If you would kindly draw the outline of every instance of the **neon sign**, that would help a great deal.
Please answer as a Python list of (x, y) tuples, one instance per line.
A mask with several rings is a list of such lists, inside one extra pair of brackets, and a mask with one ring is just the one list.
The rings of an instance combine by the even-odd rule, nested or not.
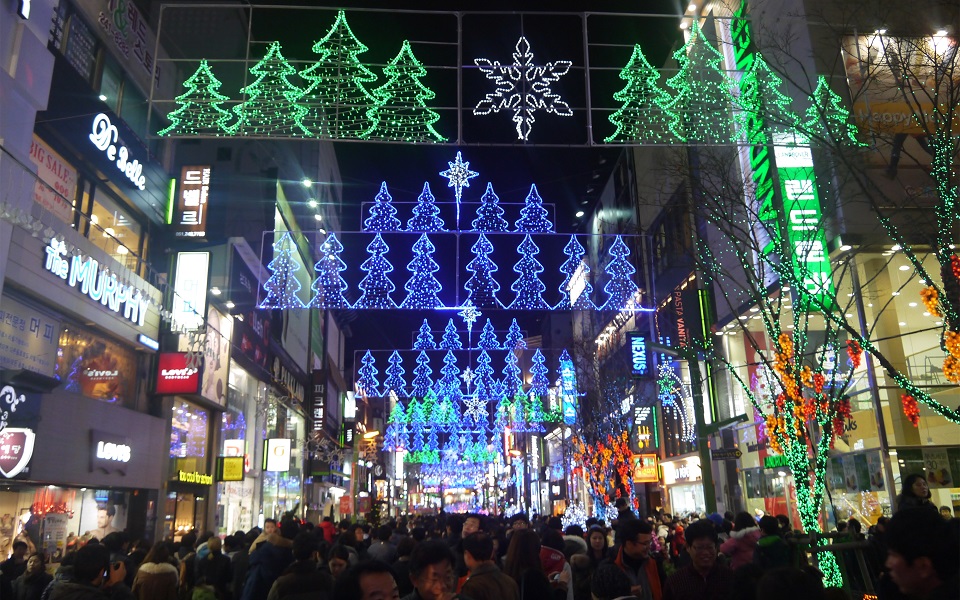
[(143, 172), (143, 165), (136, 159), (130, 160), (130, 152), (127, 147), (119, 143), (119, 133), (106, 114), (100, 113), (93, 120), (91, 133), (89, 138), (96, 148), (104, 152), (110, 161), (114, 161), (117, 168), (140, 190), (145, 190), (145, 176)]
[(142, 328), (148, 307), (148, 298), (140, 289), (120, 283), (116, 275), (101, 269), (98, 261), (89, 257), (84, 260), (79, 256), (67, 257), (66, 245), (64, 241), (55, 238), (46, 246), (44, 268), (66, 282), (71, 287), (79, 287), (81, 293), (109, 308)]

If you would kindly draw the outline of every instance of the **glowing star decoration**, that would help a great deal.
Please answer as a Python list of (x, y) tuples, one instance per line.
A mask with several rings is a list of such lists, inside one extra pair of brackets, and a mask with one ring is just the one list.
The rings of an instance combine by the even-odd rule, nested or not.
[(472, 302), (468, 299), (464, 304), (461, 311), (457, 314), (462, 318), (466, 324), (468, 329), (468, 333), (472, 333), (472, 328), (477, 319), (483, 314), (474, 306)]
[(370, 206), (368, 218), (364, 220), (363, 227), (363, 231), (376, 232), (382, 232), (399, 231), (401, 228), (401, 221), (395, 216), (397, 211), (392, 202), (392, 197), (389, 193), (386, 182), (384, 181), (374, 199), (374, 203)]
[(300, 101), (309, 109), (303, 123), (318, 135), (335, 138), (358, 138), (369, 128), (370, 123), (365, 112), (376, 103), (376, 98), (367, 90), (367, 85), (377, 80), (376, 75), (358, 59), (358, 55), (365, 53), (369, 48), (357, 39), (348, 25), (345, 13), (340, 10), (331, 28), (324, 37), (313, 45), (312, 51), (320, 56), (315, 63), (300, 72), (301, 78), (309, 83)]
[(460, 377), (464, 382), (466, 386), (468, 393), (470, 388), (475, 377), (475, 373), (468, 367), (461, 373)]
[(281, 54), (279, 42), (271, 42), (265, 57), (249, 70), (257, 78), (240, 91), (246, 96), (244, 101), (234, 106), (233, 111), (237, 118), (236, 122), (230, 127), (230, 132), (238, 135), (267, 137), (268, 136), (313, 137), (312, 133), (303, 125), (302, 120), (309, 110), (298, 101), (303, 95), (303, 90), (291, 83), (290, 77), (296, 75), (297, 71)]
[(445, 231), (443, 219), (438, 216), (440, 212), (439, 208), (435, 204), (436, 200), (431, 191), (428, 183), (425, 182), (421, 193), (417, 200), (417, 204), (413, 209), (413, 216), (407, 221), (407, 231), (416, 232), (436, 232)]
[(503, 208), (499, 206), (499, 198), (494, 191), (492, 183), (488, 183), (485, 191), (480, 200), (480, 205), (477, 210), (477, 217), (471, 224), (473, 231), (481, 232), (508, 231), (508, 223), (503, 217), (504, 212)]
[(499, 60), (492, 62), (488, 59), (478, 58), (474, 61), (487, 78), (495, 83), (495, 91), (487, 94), (474, 108), (473, 115), (486, 115), (507, 110), (512, 112), (518, 139), (526, 141), (535, 121), (534, 113), (539, 110), (560, 116), (572, 116), (572, 111), (567, 103), (551, 90), (551, 85), (568, 72), (572, 64), (570, 61), (556, 61), (540, 65), (534, 65), (534, 57), (527, 39), (521, 35), (516, 45), (513, 55), (513, 64), (500, 64)]
[(525, 204), (521, 211), (521, 216), (514, 225), (517, 232), (530, 233), (539, 233), (552, 232), (554, 229), (553, 223), (549, 220), (547, 211), (543, 206), (543, 201), (539, 194), (535, 184), (532, 184), (529, 192), (525, 200)]
[(691, 442), (696, 441), (696, 428), (693, 413), (692, 400), (684, 390), (684, 385), (672, 367), (667, 364), (661, 364), (658, 368), (658, 397), (663, 409), (675, 415), (681, 425), (682, 437), (684, 441)]
[(304, 302), (297, 295), (302, 287), (294, 274), (301, 268), (293, 242), (289, 234), (285, 232), (273, 245), (274, 257), (266, 267), (272, 274), (262, 286), (267, 293), (266, 297), (258, 304), (258, 308), (265, 309), (285, 309), (305, 308)]
[(405, 309), (430, 309), (444, 307), (437, 294), (443, 289), (434, 274), (441, 269), (432, 257), (436, 249), (425, 232), (412, 247), (414, 258), (406, 267), (412, 275), (403, 287), (409, 293), (399, 307)]
[(179, 107), (167, 115), (171, 125), (159, 131), (157, 135), (228, 135), (227, 123), (232, 117), (230, 112), (222, 108), (221, 104), (230, 98), (218, 92), (221, 82), (215, 77), (206, 60), (200, 62), (199, 68), (182, 84), (186, 91), (175, 99)]
[(625, 87), (613, 95), (614, 99), (624, 103), (619, 109), (608, 117), (617, 130), (603, 141), (607, 142), (641, 142), (672, 143), (675, 139), (669, 127), (668, 116), (663, 107), (669, 103), (670, 97), (658, 84), (660, 73), (648, 62), (639, 45), (635, 45), (629, 61), (619, 74), (619, 78), (627, 82)]
[(637, 271), (628, 259), (630, 251), (619, 235), (609, 250), (610, 259), (605, 268), (605, 272), (609, 275), (609, 279), (605, 285), (604, 290), (608, 296), (607, 302), (602, 306), (602, 310), (613, 310), (624, 311), (631, 308), (639, 288), (633, 280), (633, 274)]
[(334, 233), (330, 233), (320, 248), (323, 255), (319, 261), (314, 265), (316, 277), (311, 287), (315, 294), (313, 298), (307, 307), (321, 309), (347, 309), (351, 307), (344, 295), (348, 285), (339, 273), (346, 270), (347, 266), (340, 257), (343, 247)]
[(502, 308), (501, 304), (495, 295), (500, 289), (499, 283), (494, 279), (493, 274), (498, 271), (498, 267), (489, 257), (494, 250), (493, 246), (484, 234), (480, 234), (479, 239), (471, 248), (474, 257), (466, 266), (466, 270), (471, 273), (471, 277), (465, 282), (464, 287), (468, 293), (467, 302), (481, 308)]
[(446, 139), (432, 127), (440, 119), (439, 114), (427, 106), (426, 101), (434, 98), (436, 94), (420, 81), (427, 73), (422, 63), (417, 60), (412, 51), (409, 41), (405, 40), (398, 55), (385, 66), (383, 71), (387, 81), (373, 91), (377, 103), (365, 113), (371, 123), (369, 129), (361, 136), (367, 139), (414, 142), (442, 142)]
[(521, 257), (512, 270), (519, 275), (510, 288), (517, 294), (515, 298), (508, 308), (515, 310), (550, 310), (551, 308), (542, 297), (542, 293), (546, 290), (546, 286), (539, 278), (539, 274), (544, 271), (544, 266), (535, 258), (540, 251), (528, 233), (518, 247)]
[(479, 176), (478, 172), (471, 171), (469, 168), (469, 162), (462, 161), (461, 152), (458, 151), (454, 161), (448, 163), (449, 168), (439, 173), (442, 177), (448, 178), (448, 187), (454, 188), (457, 207), (457, 223), (459, 223), (460, 217), (460, 205), (462, 193), (462, 188), (470, 186), (470, 179)]
[(366, 274), (357, 286), (364, 292), (354, 305), (355, 309), (393, 309), (398, 307), (390, 297), (390, 293), (395, 290), (395, 286), (387, 275), (394, 270), (385, 256), (389, 249), (378, 232), (373, 241), (365, 248), (371, 256), (361, 264), (361, 268)]

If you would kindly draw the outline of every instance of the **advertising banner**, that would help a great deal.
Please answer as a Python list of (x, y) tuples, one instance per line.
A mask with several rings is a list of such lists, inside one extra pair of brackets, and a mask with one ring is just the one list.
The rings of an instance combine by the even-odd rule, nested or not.
[(0, 369), (18, 370), (23, 369), (53, 377), (55, 371), (60, 330), (60, 321), (27, 306), (5, 295), (0, 300)]
[(202, 396), (222, 406), (225, 405), (228, 389), (228, 380), (229, 364), (233, 319), (211, 306), (208, 310), (204, 354), (204, 364), (201, 393)]
[(198, 368), (187, 366), (187, 352), (167, 352), (158, 354), (158, 368), (156, 394), (165, 395), (196, 394), (199, 387), (199, 372)]
[(77, 179), (77, 170), (38, 137), (34, 135), (31, 145), (30, 158), (36, 167), (39, 181), (34, 186), (34, 201), (66, 224), (73, 224), (73, 210), (72, 203), (76, 197)]
[(173, 214), (172, 224), (176, 237), (204, 238), (206, 234), (206, 227), (208, 218), (207, 205), (210, 184), (211, 166), (184, 166), (181, 171), (180, 183)]

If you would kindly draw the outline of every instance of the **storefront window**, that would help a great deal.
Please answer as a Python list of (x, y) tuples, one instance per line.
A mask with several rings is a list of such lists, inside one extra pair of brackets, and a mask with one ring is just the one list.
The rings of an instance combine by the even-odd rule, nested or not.
[(207, 454), (209, 427), (209, 411), (178, 397), (174, 402), (171, 426), (170, 454), (173, 472), (183, 471), (190, 473), (208, 473)]
[(292, 510), (301, 499), (301, 491), (302, 479), (301, 474), (302, 456), (299, 441), (305, 434), (305, 419), (303, 415), (273, 399), (271, 407), (276, 406), (275, 410), (268, 411), (268, 438), (282, 438), (290, 440), (290, 467), (288, 471), (263, 471), (263, 513), (266, 517), (279, 519), (284, 512)]
[(141, 225), (125, 211), (121, 209), (118, 203), (101, 188), (97, 188), (91, 209), (90, 220), (91, 225), (88, 236), (91, 241), (123, 265), (133, 270), (137, 269), (138, 258), (142, 229)]
[(65, 390), (82, 394), (87, 397), (118, 404), (131, 408), (135, 408), (137, 364), (137, 356), (135, 352), (79, 327), (72, 325), (61, 330), (55, 377), (65, 385)]
[(245, 476), (243, 481), (223, 482), (218, 483), (218, 520), (220, 533), (231, 533), (238, 530), (248, 530), (256, 524), (256, 516), (259, 503), (255, 495), (258, 480), (255, 466), (256, 446), (260, 438), (256, 420), (258, 399), (266, 397), (266, 386), (244, 370), (235, 361), (230, 361), (229, 376), (229, 388), (226, 411), (222, 416), (221, 433), (222, 445), (221, 456), (245, 456)]

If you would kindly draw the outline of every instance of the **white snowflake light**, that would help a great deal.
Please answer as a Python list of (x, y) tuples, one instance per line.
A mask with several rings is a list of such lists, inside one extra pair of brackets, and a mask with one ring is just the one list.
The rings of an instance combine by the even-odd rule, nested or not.
[(474, 108), (473, 115), (485, 115), (506, 110), (512, 111), (518, 139), (526, 141), (535, 121), (534, 112), (540, 110), (560, 116), (572, 116), (572, 111), (568, 103), (562, 100), (559, 95), (552, 91), (551, 85), (568, 72), (572, 64), (571, 61), (556, 61), (540, 65), (534, 65), (534, 57), (527, 39), (521, 35), (516, 45), (513, 55), (513, 64), (502, 64), (482, 58), (473, 60), (487, 78), (493, 81), (496, 87), (495, 91), (487, 94)]

